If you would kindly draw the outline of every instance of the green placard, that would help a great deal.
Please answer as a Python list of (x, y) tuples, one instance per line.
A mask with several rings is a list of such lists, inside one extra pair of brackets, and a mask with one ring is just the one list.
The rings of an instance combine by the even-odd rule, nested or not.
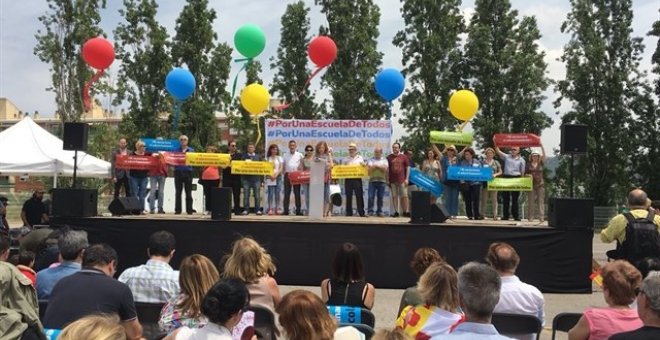
[(462, 132), (440, 131), (430, 131), (430, 142), (436, 144), (444, 144), (467, 145), (471, 145), (473, 138), (473, 132)]
[(488, 182), (487, 190), (492, 191), (532, 191), (533, 186), (531, 177), (506, 178), (498, 177)]

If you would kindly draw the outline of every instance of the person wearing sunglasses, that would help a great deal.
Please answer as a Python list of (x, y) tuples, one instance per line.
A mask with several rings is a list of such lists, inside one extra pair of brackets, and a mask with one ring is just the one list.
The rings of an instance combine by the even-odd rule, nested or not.
[[(344, 183), (346, 196), (346, 216), (353, 216), (353, 207), (352, 203), (353, 193), (355, 193), (357, 204), (357, 212), (361, 217), (365, 217), (364, 204), (364, 200), (362, 178), (346, 178)], [(356, 143), (350, 143), (348, 149), (349, 155), (345, 157), (342, 163), (346, 165), (354, 165), (367, 166), (362, 156), (358, 152)]]

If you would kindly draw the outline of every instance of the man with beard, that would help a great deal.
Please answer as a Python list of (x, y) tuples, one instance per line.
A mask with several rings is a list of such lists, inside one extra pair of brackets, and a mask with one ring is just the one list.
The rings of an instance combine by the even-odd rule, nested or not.
[(21, 218), (25, 226), (29, 227), (33, 227), (33, 225), (39, 225), (37, 224), (47, 223), (49, 219), (46, 209), (42, 201), (43, 200), (44, 190), (42, 189), (36, 189), (33, 194), (32, 197), (25, 202), (22, 208), (21, 214)]

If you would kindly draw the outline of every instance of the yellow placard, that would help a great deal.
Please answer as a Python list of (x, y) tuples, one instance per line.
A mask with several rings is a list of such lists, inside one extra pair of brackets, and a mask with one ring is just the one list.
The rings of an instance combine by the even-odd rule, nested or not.
[(274, 171), (274, 167), (272, 163), (265, 161), (231, 161), (231, 173), (241, 175), (272, 175)]
[(332, 179), (360, 178), (368, 177), (368, 169), (366, 166), (358, 165), (334, 165), (331, 171)]
[(224, 168), (230, 166), (231, 160), (230, 154), (218, 153), (200, 153), (186, 152), (186, 165), (193, 166), (218, 166)]

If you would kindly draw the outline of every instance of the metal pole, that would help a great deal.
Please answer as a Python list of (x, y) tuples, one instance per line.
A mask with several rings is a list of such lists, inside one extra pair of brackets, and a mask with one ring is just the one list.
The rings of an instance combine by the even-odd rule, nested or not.
[(571, 153), (570, 173), (569, 181), (570, 193), (570, 197), (573, 198), (574, 196), (574, 186), (573, 188), (574, 182), (574, 153)]
[(78, 150), (75, 150), (74, 153), (74, 164), (73, 173), (72, 188), (76, 188), (77, 169), (77, 154)]

